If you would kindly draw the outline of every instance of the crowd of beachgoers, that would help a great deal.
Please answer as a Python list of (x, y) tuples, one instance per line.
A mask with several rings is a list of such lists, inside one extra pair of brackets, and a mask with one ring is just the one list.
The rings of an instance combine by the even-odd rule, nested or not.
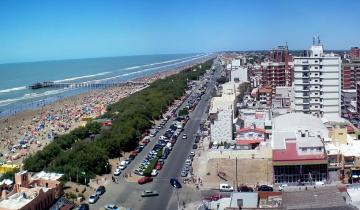
[(60, 135), (68, 132), (86, 122), (84, 119), (95, 118), (100, 116), (105, 113), (107, 105), (114, 103), (125, 97), (146, 87), (155, 80), (174, 74), (190, 66), (184, 66), (175, 69), (154, 74), (150, 76), (139, 78), (134, 81), (142, 84), (130, 84), (125, 86), (100, 89), (59, 100), (51, 104), (43, 106), (37, 109), (20, 112), (12, 116), (4, 117), (0, 119), (0, 154), (5, 162), (21, 163), (23, 157), (40, 149), (51, 141), (55, 134)]

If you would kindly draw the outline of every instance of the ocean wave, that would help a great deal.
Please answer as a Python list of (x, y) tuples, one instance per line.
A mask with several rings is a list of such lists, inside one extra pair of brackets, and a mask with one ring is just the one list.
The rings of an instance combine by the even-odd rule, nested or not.
[(204, 54), (206, 55), (197, 55), (197, 57), (191, 56), (191, 59), (184, 60), (176, 63), (169, 64), (156, 67), (149, 68), (132, 72), (122, 74), (115, 76), (102, 79), (89, 81), (85, 82), (87, 83), (98, 83), (102, 81), (106, 81), (128, 76), (145, 72), (149, 71), (163, 68), (177, 65), (183, 63), (189, 62), (194, 60), (208, 56), (208, 54)]
[(66, 88), (64, 89), (54, 90), (46, 91), (42, 93), (29, 93), (25, 94), (21, 97), (15, 98), (10, 99), (0, 100), (0, 106), (3, 106), (8, 105), (15, 102), (25, 100), (42, 97), (52, 95), (58, 94), (66, 91), (70, 89)]
[(76, 77), (69, 78), (61, 80), (59, 80), (53, 81), (56, 83), (58, 83), (63, 82), (76, 80), (85, 78), (89, 78), (99, 76), (105, 75), (110, 73), (112, 72), (104, 72), (100, 73), (91, 75), (88, 75)]
[(137, 66), (130, 67), (123, 69), (126, 70), (131, 70), (140, 68), (144, 67), (148, 67), (151, 66), (164, 64), (178, 61), (187, 59), (199, 56), (199, 54), (198, 54), (196, 55), (195, 55), (187, 57), (181, 58), (170, 60), (165, 61), (161, 62), (159, 62), (148, 64)]
[(0, 93), (6, 93), (16, 91), (22, 90), (26, 89), (26, 86), (20, 86), (22, 87), (18, 87), (6, 89), (0, 90)]

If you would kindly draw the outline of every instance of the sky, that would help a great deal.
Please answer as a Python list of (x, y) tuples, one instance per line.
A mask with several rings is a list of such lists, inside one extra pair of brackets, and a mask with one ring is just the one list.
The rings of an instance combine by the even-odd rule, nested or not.
[(286, 41), (290, 49), (308, 49), (312, 42), (313, 35), (319, 35), (321, 39), (325, 49), (348, 49), (352, 46), (360, 46), (360, 0), (305, 0), (301, 1), (291, 0), (180, 0), (113, 0), (49, 0), (45, 1), (29, 0), (0, 0), (0, 63), (97, 57), (150, 54), (187, 53), (211, 52), (229, 50), (268, 50), (279, 45), (284, 45)]

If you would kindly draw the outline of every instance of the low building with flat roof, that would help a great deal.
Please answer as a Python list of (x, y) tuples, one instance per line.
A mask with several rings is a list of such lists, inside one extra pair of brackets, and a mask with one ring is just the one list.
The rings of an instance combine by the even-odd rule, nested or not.
[(328, 131), (320, 119), (311, 115), (300, 113), (290, 113), (273, 118), (272, 139), (273, 156), (274, 178), (274, 183), (295, 183), (304, 182), (309, 183), (326, 180), (328, 176), (327, 171), (327, 158), (324, 147), (323, 138), (328, 136)]

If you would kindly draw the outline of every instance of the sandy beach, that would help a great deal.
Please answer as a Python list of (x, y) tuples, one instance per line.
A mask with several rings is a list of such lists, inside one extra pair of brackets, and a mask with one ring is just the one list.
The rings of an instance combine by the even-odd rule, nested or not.
[[(41, 149), (51, 141), (54, 133), (59, 134), (64, 134), (81, 125), (85, 124), (84, 118), (93, 118), (98, 117), (105, 113), (107, 106), (114, 103), (127, 96), (145, 88), (154, 81), (177, 73), (187, 68), (200, 62), (185, 66), (174, 69), (139, 78), (133, 81), (145, 83), (141, 85), (132, 85), (102, 89), (95, 89), (89, 92), (59, 100), (51, 104), (43, 106), (39, 108), (18, 113), (12, 116), (5, 117), (0, 119), (0, 151), (5, 162), (21, 163), (24, 157)], [(20, 141), (26, 142), (27, 148), (20, 146)]]

